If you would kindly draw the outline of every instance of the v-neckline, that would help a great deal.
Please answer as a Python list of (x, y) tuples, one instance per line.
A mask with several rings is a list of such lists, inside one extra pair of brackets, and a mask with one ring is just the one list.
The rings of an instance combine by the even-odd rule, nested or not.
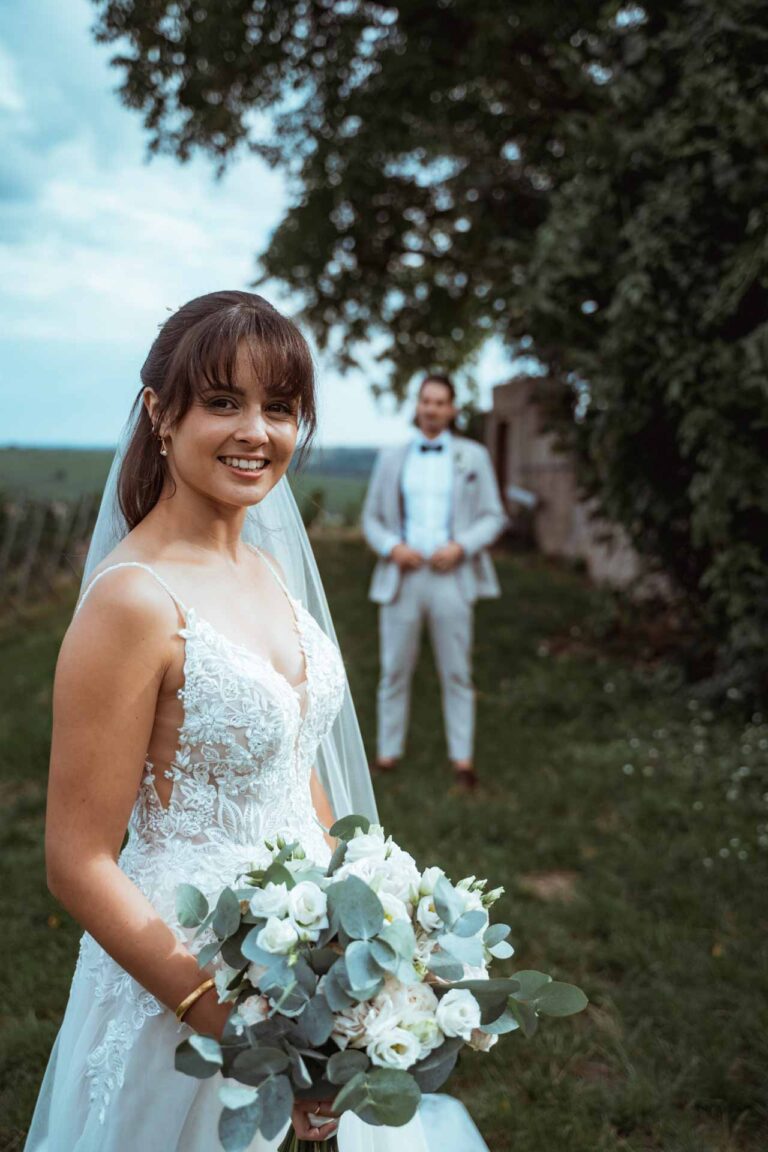
[(193, 624), (201, 624), (211, 632), (229, 648), (240, 653), (262, 665), (285, 687), (300, 706), (303, 693), (309, 691), (311, 678), (310, 660), (304, 634), (299, 623), (299, 606), (292, 601), (291, 605), (294, 611), (295, 629), (299, 639), (299, 645), (304, 659), (305, 677), (295, 686), (288, 679), (268, 658), (244, 645), (232, 640), (203, 615), (193, 608), (188, 609), (184, 627), (178, 631), (181, 635), (188, 630), (189, 619), (191, 615)]

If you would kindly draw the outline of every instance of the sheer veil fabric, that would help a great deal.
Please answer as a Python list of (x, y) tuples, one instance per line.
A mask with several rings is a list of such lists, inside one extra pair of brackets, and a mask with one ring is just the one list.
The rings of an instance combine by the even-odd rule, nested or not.
[[(173, 1070), (173, 1056), (182, 1024), (103, 953), (85, 932), (64, 1020), (52, 1050), (25, 1147), (26, 1152), (134, 1152), (137, 1129), (144, 1120), (143, 1152), (214, 1152), (218, 1149), (219, 1077), (198, 1082)], [(336, 638), (320, 575), (295, 501), (285, 477), (259, 505), (247, 511), (242, 539), (270, 554), (280, 563), (288, 589), (335, 645)], [(424, 1095), (418, 1114), (403, 1128), (372, 1128), (350, 1113), (342, 1117), (339, 1130), (339, 1152), (489, 1152), (463, 1104), (448, 1095)], [(341, 709), (317, 749), (315, 764), (337, 818), (356, 812), (375, 820), (377, 812), (359, 726), (347, 685)], [(134, 410), (122, 434), (106, 485), (85, 566), (80, 597), (100, 565), (129, 531), (118, 503), (118, 481), (123, 458), (140, 410)], [(88, 1098), (85, 1068), (96, 1071), (109, 1103), (106, 1123)], [(89, 955), (109, 971), (109, 980), (95, 986), (85, 961)], [(279, 1142), (256, 1137), (247, 1152), (275, 1152)], [(101, 1067), (100, 1050), (113, 1051), (112, 1065)]]

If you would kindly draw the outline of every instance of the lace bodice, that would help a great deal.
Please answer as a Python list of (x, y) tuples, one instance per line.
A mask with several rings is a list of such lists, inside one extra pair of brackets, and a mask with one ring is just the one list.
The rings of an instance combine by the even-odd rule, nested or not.
[[(263, 657), (226, 638), (193, 608), (188, 608), (152, 567), (133, 560), (115, 564), (98, 573), (80, 600), (78, 610), (97, 581), (116, 568), (139, 567), (151, 574), (176, 602), (184, 622), (178, 633), (184, 640), (183, 720), (173, 761), (163, 772), (172, 782), (171, 798), (164, 808), (157, 792), (155, 766), (147, 759), (129, 822), (128, 839), (119, 857), (119, 866), (137, 884), (181, 940), (191, 935), (175, 922), (175, 891), (180, 882), (194, 883), (213, 901), (223, 887), (267, 857), (263, 842), (280, 834), (300, 840), (310, 855), (325, 860), (329, 851), (311, 801), (310, 776), (318, 745), (331, 728), (341, 706), (345, 690), (345, 675), (339, 651), (300, 602), (293, 598), (263, 553), (259, 553), (288, 597), (305, 660), (306, 680), (296, 688)], [(105, 1040), (89, 1057), (92, 1096), (100, 1101), (103, 1112), (120, 1077), (120, 1056), (145, 1017), (164, 1011), (161, 1005), (118, 966), (86, 932), (82, 938), (77, 970), (90, 975), (97, 1000), (119, 997), (124, 1011), (110, 1023)]]

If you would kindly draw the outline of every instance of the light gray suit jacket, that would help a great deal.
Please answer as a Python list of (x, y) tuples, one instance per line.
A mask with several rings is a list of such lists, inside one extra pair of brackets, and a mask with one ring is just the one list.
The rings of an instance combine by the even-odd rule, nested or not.
[[(452, 538), (464, 548), (465, 556), (457, 571), (463, 593), (469, 602), (482, 598), (494, 598), (500, 594), (497, 577), (487, 549), (499, 536), (507, 524), (490, 456), (484, 446), (472, 440), (453, 436), (454, 476), (452, 517)], [(370, 547), (379, 557), (373, 576), (369, 594), (371, 600), (380, 604), (391, 603), (397, 595), (401, 578), (400, 568), (388, 558), (394, 545), (403, 539), (402, 471), (410, 443), (380, 451), (374, 466), (363, 509), (363, 532)]]

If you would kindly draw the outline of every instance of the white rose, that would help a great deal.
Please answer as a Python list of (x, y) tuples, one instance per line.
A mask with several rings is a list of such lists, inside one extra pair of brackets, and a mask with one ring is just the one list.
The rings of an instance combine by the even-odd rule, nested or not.
[(366, 1051), (373, 1064), (387, 1068), (406, 1070), (416, 1063), (420, 1057), (421, 1046), (418, 1038), (413, 1032), (398, 1026), (392, 1026), (379, 1034), (369, 1042)]
[(282, 917), (286, 914), (288, 905), (288, 892), (285, 883), (275, 884), (271, 882), (263, 889), (256, 889), (250, 901), (250, 910), (253, 915), (267, 919), (272, 916), (277, 917)]
[(335, 882), (340, 881), (354, 875), (370, 886), (374, 891), (378, 890), (380, 876), (379, 873), (380, 861), (370, 857), (363, 857), (362, 859), (343, 864), (335, 873), (333, 878)]
[(453, 1037), (460, 1037), (467, 1041), (473, 1030), (480, 1025), (480, 1009), (477, 1002), (468, 989), (452, 989), (441, 999), (436, 1012), (437, 1023), (446, 1036)]
[(409, 1006), (419, 1012), (429, 1012), (434, 1015), (438, 1005), (439, 1001), (431, 986), (423, 982), (415, 984), (403, 986), (405, 1000)]
[[(363, 1002), (359, 1002), (342, 1011), (334, 1014), (334, 1023), (331, 1035), (339, 1048), (343, 1050), (350, 1046), (356, 1048), (364, 1047), (366, 1022), (367, 1017), (370, 1011), (370, 1004)], [(322, 981), (318, 987), (322, 990)]]
[(423, 895), (419, 901), (416, 913), (416, 919), (425, 932), (430, 933), (434, 933), (439, 931), (443, 928), (443, 923), (435, 908), (433, 895)]
[(422, 896), (429, 896), (433, 895), (435, 886), (439, 878), (445, 875), (444, 871), (435, 865), (424, 870), (421, 876), (419, 886), (419, 894)]
[(281, 920), (271, 916), (265, 925), (259, 932), (257, 938), (257, 945), (265, 951), (274, 954), (287, 954), (297, 942), (299, 937), (296, 928), (289, 920)]
[(321, 930), (328, 927), (327, 906), (327, 895), (312, 881), (303, 881), (296, 884), (288, 894), (288, 912), (290, 920), (302, 940), (317, 940)]
[(371, 824), (368, 833), (363, 833), (358, 827), (353, 837), (348, 843), (344, 862), (354, 863), (365, 858), (383, 861), (387, 854), (389, 844), (385, 839), (382, 826), (377, 824)]
[(395, 896), (385, 891), (379, 891), (377, 894), (384, 910), (385, 919), (389, 924), (396, 920), (403, 920), (409, 923), (411, 922), (411, 917), (405, 904)]
[(256, 994), (249, 997), (240, 1004), (237, 1010), (238, 1014), (242, 1018), (246, 1025), (253, 1025), (259, 1023), (267, 1018), (269, 1014), (269, 1004), (267, 998), (261, 995)]
[(468, 1042), (470, 1048), (476, 1051), (487, 1052), (494, 1046), (498, 1039), (498, 1035), (494, 1034), (486, 1033), (479, 1029), (473, 1029)]

